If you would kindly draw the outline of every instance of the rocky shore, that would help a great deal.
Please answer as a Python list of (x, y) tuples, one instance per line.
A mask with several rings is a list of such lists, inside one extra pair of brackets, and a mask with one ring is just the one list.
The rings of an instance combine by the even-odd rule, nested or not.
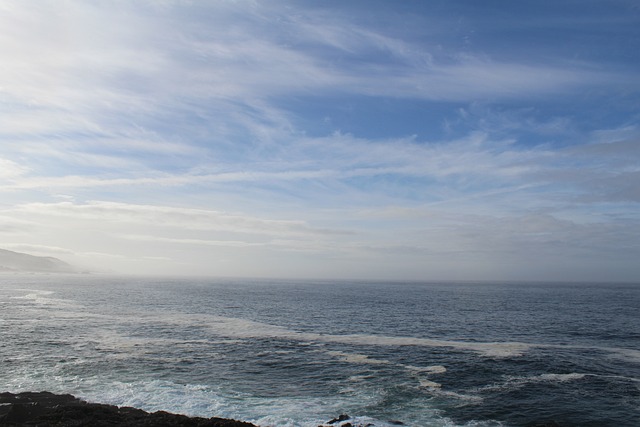
[[(192, 417), (160, 411), (150, 413), (136, 408), (86, 402), (70, 394), (60, 395), (44, 391), (42, 392), (25, 392), (16, 394), (7, 392), (0, 393), (0, 427), (6, 426), (61, 427), (103, 427), (110, 426), (141, 427), (259, 427), (251, 423), (215, 417), (211, 418)], [(317, 427), (375, 427), (374, 424), (353, 423), (348, 415), (341, 415)], [(402, 426), (402, 422), (391, 420), (390, 424)]]
[(150, 413), (134, 408), (92, 403), (85, 402), (71, 395), (58, 395), (47, 392), (26, 392), (18, 394), (0, 393), (0, 426), (76, 427), (85, 426), (127, 426), (158, 427), (162, 426), (179, 427), (257, 427), (250, 423), (220, 418), (208, 418), (190, 417), (161, 411)]

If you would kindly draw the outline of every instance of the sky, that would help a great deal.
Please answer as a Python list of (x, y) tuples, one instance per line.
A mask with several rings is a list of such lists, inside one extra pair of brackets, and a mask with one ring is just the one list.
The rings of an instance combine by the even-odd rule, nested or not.
[(58, 258), (90, 271), (130, 274), (381, 280), (640, 281), (640, 3), (634, 0), (414, 1), (368, 1), (0, 0), (0, 248)]

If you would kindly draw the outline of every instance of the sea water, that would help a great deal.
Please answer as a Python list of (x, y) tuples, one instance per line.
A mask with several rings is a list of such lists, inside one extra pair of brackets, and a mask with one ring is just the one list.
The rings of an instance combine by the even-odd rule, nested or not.
[(640, 284), (435, 283), (181, 279), (7, 274), (0, 276), (0, 391), (48, 391), (73, 394), (89, 401), (208, 417), (217, 416), (249, 421), (261, 426), (315, 427), (342, 414), (348, 414), (353, 425), (464, 426), (532, 426), (551, 422), (561, 426), (639, 426), (640, 418)]

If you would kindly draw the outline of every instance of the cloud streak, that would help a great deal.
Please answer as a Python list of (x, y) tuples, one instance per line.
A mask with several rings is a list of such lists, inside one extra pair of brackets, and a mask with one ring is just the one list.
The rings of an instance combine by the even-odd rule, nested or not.
[(202, 209), (182, 208), (152, 205), (140, 205), (95, 201), (84, 204), (77, 204), (70, 202), (48, 203), (34, 203), (17, 206), (15, 210), (23, 213), (35, 215), (47, 215), (81, 219), (87, 219), (92, 221), (117, 223), (148, 224), (181, 229), (198, 230), (218, 230), (237, 233), (250, 233), (283, 236), (288, 235), (309, 236), (331, 234), (343, 234), (343, 231), (317, 228), (311, 227), (303, 221), (293, 220), (279, 220), (265, 219), (247, 215), (241, 215)]
[[(388, 5), (341, 5), (334, 7), (276, 0), (268, 5), (251, 1), (187, 2), (5, 2), (0, 17), (0, 183), (0, 235), (17, 247), (56, 251), (93, 263), (102, 254), (125, 272), (166, 271), (237, 275), (249, 270), (252, 275), (318, 276), (442, 278), (529, 277), (527, 260), (538, 259), (538, 270), (549, 268), (548, 278), (566, 279), (593, 276), (595, 258), (603, 258), (601, 276), (636, 281), (640, 272), (625, 260), (640, 253), (633, 240), (638, 234), (640, 118), (637, 112), (639, 88), (636, 70), (637, 9), (597, 2), (560, 16), (552, 5), (539, 5), (530, 20), (509, 6), (496, 15), (489, 4), (482, 10), (463, 2), (458, 8), (426, 4)], [(575, 36), (558, 39), (570, 27)], [(624, 44), (613, 34), (626, 33)]]

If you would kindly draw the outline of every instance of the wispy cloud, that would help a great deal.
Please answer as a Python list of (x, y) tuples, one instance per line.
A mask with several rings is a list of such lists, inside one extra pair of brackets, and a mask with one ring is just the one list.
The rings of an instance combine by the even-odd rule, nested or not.
[[(358, 192), (363, 188), (359, 178), (376, 179), (367, 184), (367, 192), (385, 191), (390, 186), (401, 188), (404, 182), (397, 180), (418, 179), (426, 186), (418, 193), (419, 199), (435, 201), (493, 191), (499, 191), (524, 185), (541, 187), (553, 184), (561, 191), (571, 190), (576, 196), (597, 190), (597, 182), (603, 185), (635, 176), (638, 151), (635, 139), (569, 147), (561, 150), (552, 150), (548, 147), (524, 148), (513, 145), (510, 140), (493, 140), (485, 134), (478, 133), (460, 140), (429, 143), (409, 139), (372, 141), (339, 134), (324, 138), (297, 140), (281, 147), (285, 152), (276, 154), (279, 160), (266, 158), (261, 162), (238, 163), (235, 167), (241, 170), (212, 173), (202, 173), (206, 168), (203, 163), (198, 172), (171, 173), (130, 170), (128, 178), (123, 170), (118, 178), (106, 172), (101, 176), (71, 175), (56, 177), (24, 177), (22, 169), (14, 165), (15, 173), (8, 176), (2, 190), (37, 189), (59, 190), (76, 188), (123, 187), (187, 187), (206, 188), (227, 183), (280, 184), (295, 185), (301, 191), (312, 182), (323, 183), (331, 188), (340, 183)], [(634, 178), (628, 181), (633, 186)]]
[(271, 235), (321, 236), (327, 234), (343, 234), (344, 231), (310, 227), (305, 221), (266, 219), (248, 215), (233, 214), (211, 210), (172, 207), (152, 205), (140, 205), (120, 203), (95, 201), (84, 204), (78, 204), (70, 202), (48, 203), (33, 203), (17, 206), (15, 210), (21, 212), (36, 215), (48, 215), (82, 219), (87, 219), (101, 223), (126, 223), (154, 225), (162, 227), (172, 227), (180, 229), (199, 230), (217, 230), (238, 233), (253, 233)]
[[(335, 271), (354, 276), (392, 274), (447, 276), (447, 269), (488, 276), (526, 271), (524, 260), (543, 259), (562, 278), (599, 253), (639, 253), (633, 242), (638, 230), (640, 142), (635, 51), (637, 10), (620, 3), (602, 8), (576, 7), (572, 16), (559, 16), (547, 4), (524, 21), (517, 8), (505, 7), (498, 15), (486, 10), (409, 3), (400, 8), (382, 3), (367, 5), (368, 13), (358, 13), (362, 4), (331, 6), (283, 1), (264, 3), (246, 1), (192, 2), (3, 1), (0, 16), (0, 231), (17, 248), (64, 253), (85, 260), (99, 259), (101, 253), (128, 272), (173, 265), (198, 272), (243, 272), (248, 259), (258, 260), (255, 274), (281, 274), (295, 262), (295, 274)], [(570, 27), (576, 36), (560, 40), (553, 34)], [(554, 258), (571, 260), (564, 269)], [(626, 43), (612, 35), (624, 30)], [(501, 260), (508, 258), (515, 267), (508, 269)], [(218, 261), (209, 271), (207, 257)], [(627, 265), (626, 279), (637, 271)]]
[(60, 247), (42, 245), (28, 244), (23, 244), (3, 243), (2, 246), (3, 248), (17, 251), (39, 254), (60, 256), (61, 255), (74, 255), (74, 252), (68, 249)]
[(27, 172), (27, 168), (16, 163), (16, 162), (9, 160), (0, 158), (0, 179), (15, 178), (21, 176)]
[(227, 240), (214, 240), (192, 239), (172, 238), (144, 235), (122, 235), (119, 237), (126, 239), (139, 241), (163, 243), (174, 243), (190, 245), (215, 246), (228, 247), (241, 247), (264, 246), (264, 243), (250, 242)]

